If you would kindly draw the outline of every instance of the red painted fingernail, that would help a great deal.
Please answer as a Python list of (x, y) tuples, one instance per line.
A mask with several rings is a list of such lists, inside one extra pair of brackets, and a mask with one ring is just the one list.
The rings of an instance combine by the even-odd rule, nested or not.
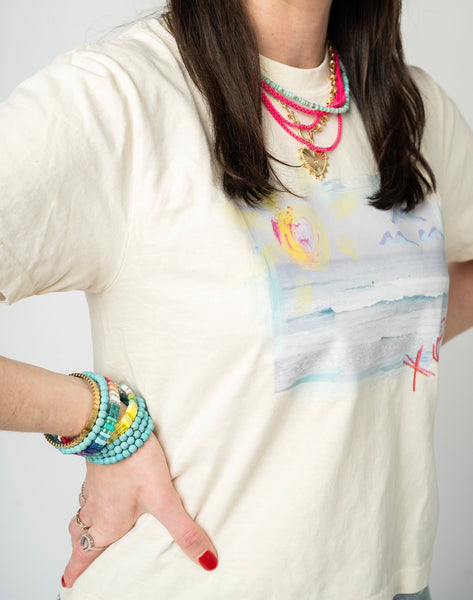
[(61, 581), (62, 587), (66, 588), (66, 584), (65, 579), (63, 574)]
[(198, 560), (202, 567), (208, 571), (212, 571), (216, 568), (218, 564), (218, 560), (216, 556), (211, 552), (207, 550)]

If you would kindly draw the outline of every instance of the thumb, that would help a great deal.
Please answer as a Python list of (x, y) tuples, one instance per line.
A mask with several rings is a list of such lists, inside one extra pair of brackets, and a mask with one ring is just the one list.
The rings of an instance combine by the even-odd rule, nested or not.
[(164, 525), (176, 542), (190, 559), (199, 564), (207, 571), (214, 570), (218, 564), (217, 553), (207, 534), (202, 529), (191, 517), (186, 511), (178, 494), (174, 488), (165, 497), (161, 496), (158, 503), (153, 512), (154, 516)]

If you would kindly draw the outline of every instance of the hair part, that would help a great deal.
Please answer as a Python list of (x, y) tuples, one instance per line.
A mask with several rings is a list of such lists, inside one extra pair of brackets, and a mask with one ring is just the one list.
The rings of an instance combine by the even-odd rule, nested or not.
[[(426, 194), (435, 191), (435, 176), (421, 152), (421, 144), (425, 123), (425, 111), (421, 95), (410, 75), (404, 60), (400, 28), (402, 0), (360, 0), (354, 3), (343, 0), (333, 0), (329, 25), (329, 35), (346, 68), (353, 97), (360, 111), (378, 168), (380, 180), (379, 188), (369, 201), (378, 209), (387, 210), (397, 206), (409, 211), (422, 201)], [(256, 39), (241, 0), (168, 0), (168, 8), (164, 18), (175, 38), (184, 63), (192, 79), (207, 101), (213, 122), (215, 156), (222, 168), (224, 190), (233, 199), (255, 206), (282, 186), (270, 162), (270, 157), (265, 147), (262, 123), (262, 108), (259, 80), (259, 55)]]

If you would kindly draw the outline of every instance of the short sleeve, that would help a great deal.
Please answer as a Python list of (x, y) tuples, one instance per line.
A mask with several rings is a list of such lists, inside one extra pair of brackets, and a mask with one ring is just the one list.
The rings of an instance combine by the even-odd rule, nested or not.
[(442, 207), (447, 258), (448, 262), (473, 260), (473, 134), (468, 124), (454, 103), (443, 90), (425, 72), (413, 67), (412, 72), (424, 98), (427, 120), (423, 143), (424, 153), (435, 174)]
[(129, 217), (132, 180), (132, 148), (126, 98), (123, 89), (126, 85), (125, 76), (116, 60), (84, 47), (59, 57), (51, 65), (20, 85), (0, 108), (0, 295), (8, 304), (35, 294), (76, 289), (97, 293), (110, 285), (120, 268), (125, 252)]

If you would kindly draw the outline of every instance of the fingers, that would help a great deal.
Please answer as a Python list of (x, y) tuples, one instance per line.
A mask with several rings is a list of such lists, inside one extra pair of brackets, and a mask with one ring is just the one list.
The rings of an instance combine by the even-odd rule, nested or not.
[(64, 587), (71, 587), (74, 582), (106, 548), (99, 546), (100, 539), (96, 533), (92, 533), (92, 529), (87, 532), (83, 532), (80, 538), (73, 545), (71, 558), (66, 566), (62, 581)]
[(154, 514), (168, 530), (171, 535), (187, 556), (195, 562), (200, 564), (204, 569), (210, 571), (215, 569), (218, 564), (217, 553), (215, 548), (207, 535), (203, 530), (190, 516), (186, 511), (175, 489), (172, 487), (166, 493), (159, 496), (154, 507)]
[[(214, 570), (218, 564), (217, 553), (207, 534), (195, 522), (186, 511), (175, 489), (171, 486), (166, 493), (160, 493), (153, 509), (153, 514), (163, 523), (177, 543), (189, 558), (208, 571)], [(69, 524), (69, 531), (72, 543), (72, 555), (65, 569), (62, 583), (64, 587), (71, 587), (75, 581), (105, 549), (108, 545), (125, 533), (114, 529), (109, 522), (107, 526), (107, 531), (102, 531), (99, 524), (95, 525), (92, 518), (92, 512), (84, 497), (81, 501), (81, 507)]]
[[(91, 544), (98, 548), (107, 547), (125, 535), (134, 525), (138, 517), (144, 513), (149, 513), (156, 517), (168, 530), (177, 543), (189, 558), (206, 570), (210, 571), (216, 568), (218, 563), (216, 550), (208, 536), (186, 511), (173, 485), (163, 450), (155, 436), (150, 436), (147, 442), (134, 454), (125, 460), (113, 465), (97, 465), (93, 463), (87, 463), (87, 483), (82, 489), (79, 499), (80, 505), (79, 514), (72, 519), (69, 527), (72, 543), (72, 555), (64, 574), (64, 587), (71, 587), (76, 579), (104, 551), (91, 549)], [(123, 481), (128, 482), (125, 487)]]
[(94, 524), (87, 502), (82, 490), (81, 506), (69, 524), (69, 532), (71, 536), (72, 548), (72, 555), (66, 567), (62, 581), (63, 587), (71, 587), (74, 582), (107, 547), (126, 532), (125, 530), (118, 531), (113, 527), (109, 527), (106, 533)]
[[(83, 509), (80, 510), (79, 520), (83, 524), (83, 528), (80, 527), (76, 515), (69, 524), (69, 532), (71, 536), (72, 544), (72, 554), (66, 566), (62, 582), (64, 587), (71, 587), (74, 582), (104, 550), (100, 545), (100, 537), (96, 534), (92, 525), (86, 527), (84, 523), (89, 523), (83, 515)], [(97, 547), (102, 549), (96, 551)]]
[[(149, 465), (142, 475), (142, 480), (147, 482), (143, 489), (141, 508), (143, 512), (149, 513), (156, 517), (168, 530), (176, 542), (190, 559), (200, 564), (205, 570), (212, 570), (216, 568), (218, 563), (216, 550), (206, 533), (191, 517), (186, 511), (178, 494), (172, 482), (164, 452), (156, 436), (151, 436), (137, 454), (142, 454), (141, 458), (146, 461), (144, 457), (149, 456)], [(146, 479), (146, 473), (153, 473), (154, 479)]]
[[(62, 580), (63, 587), (70, 587), (75, 580), (90, 564), (98, 555), (87, 554), (84, 548), (88, 547), (87, 539), (95, 539), (91, 535), (90, 531), (92, 523), (90, 516), (86, 514), (85, 505), (87, 501), (85, 494), (85, 483), (83, 482), (79, 495), (79, 509), (69, 524), (69, 531), (71, 538), (73, 548), (71, 557), (66, 567)], [(82, 536), (87, 536), (82, 542)]]

